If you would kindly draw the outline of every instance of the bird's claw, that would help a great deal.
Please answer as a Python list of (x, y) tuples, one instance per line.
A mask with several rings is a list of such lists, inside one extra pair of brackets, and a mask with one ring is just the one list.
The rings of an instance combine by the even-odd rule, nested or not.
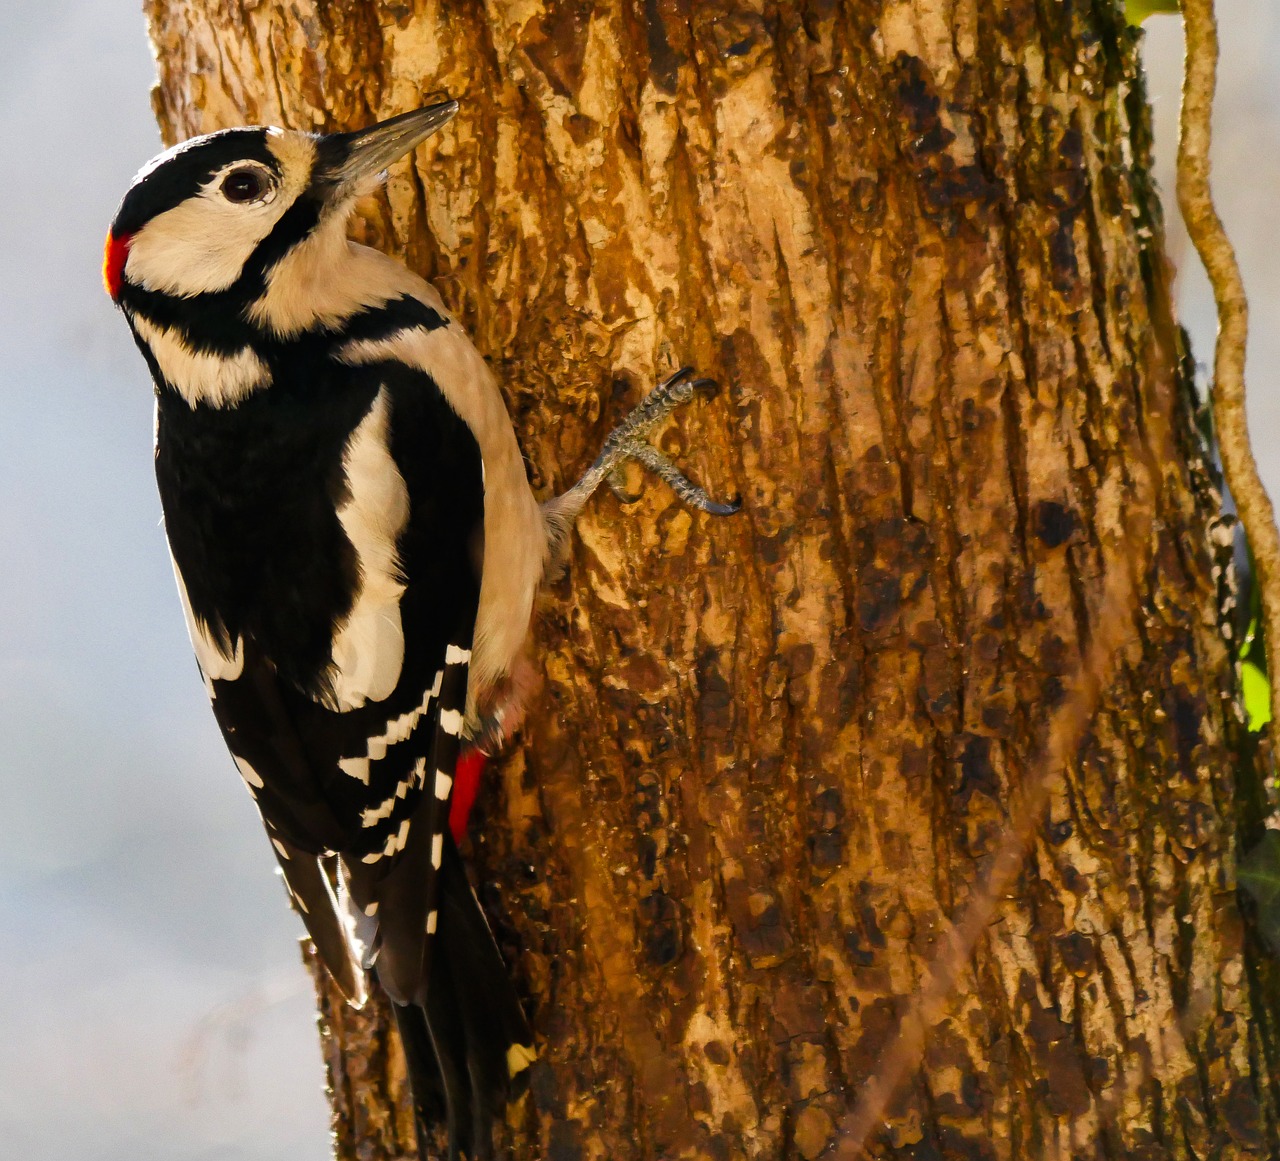
[(622, 485), (619, 468), (627, 460), (632, 460), (651, 471), (668, 484), (684, 502), (712, 515), (731, 515), (741, 508), (739, 497), (727, 503), (715, 500), (701, 487), (688, 479), (669, 458), (647, 441), (646, 436), (676, 408), (688, 402), (698, 393), (710, 398), (718, 392), (718, 385), (713, 379), (693, 378), (693, 368), (685, 366), (656, 386), (609, 435), (597, 465), (605, 471), (611, 489), (623, 502), (633, 502), (639, 498), (626, 492)]

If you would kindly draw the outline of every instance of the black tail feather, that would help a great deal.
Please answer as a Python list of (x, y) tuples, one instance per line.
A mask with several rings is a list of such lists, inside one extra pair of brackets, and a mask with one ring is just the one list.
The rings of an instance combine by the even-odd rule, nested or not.
[(532, 1036), (507, 971), (476, 897), (471, 889), (454, 843), (446, 836), (443, 862), (439, 875), (439, 924), (433, 951), (425, 1005), (394, 1006), (406, 1056), (414, 1097), (420, 1154), (427, 1161), (426, 1140), (430, 1126), (444, 1120), (448, 1132), (450, 1161), (464, 1154), (472, 1161), (488, 1161), (492, 1156), (492, 1126), (503, 1116), (514, 1078), (532, 1059)]

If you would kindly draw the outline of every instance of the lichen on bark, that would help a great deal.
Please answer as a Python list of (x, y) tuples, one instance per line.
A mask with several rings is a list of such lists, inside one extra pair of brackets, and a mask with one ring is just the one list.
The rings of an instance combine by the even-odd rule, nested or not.
[[(522, 746), (491, 777), (471, 855), (536, 1024), (543, 1056), (503, 1135), (511, 1156), (556, 1158), (849, 1158), (853, 1104), (963, 908), (980, 888), (1054, 713), (1075, 685), (1118, 575), (1133, 599), (1110, 681), (1074, 760), (1054, 780), (1026, 864), (926, 1039), (923, 1061), (869, 1148), (876, 1157), (1271, 1156), (1277, 1149), (1274, 1024), (1235, 898), (1237, 713), (1229, 653), (1219, 628), (1213, 488), (1197, 459), (1148, 170), (1136, 48), (1115, 4), (1032, 0), (561, 0), (465, 2), (147, 0), (160, 71), (155, 106), (168, 141), (243, 121), (348, 128), (413, 107), (439, 89), (462, 99), (461, 114), (366, 206), (361, 231), (434, 278), (502, 379), (536, 486), (547, 494), (572, 481), (609, 427), (661, 374), (687, 361), (724, 383), (719, 400), (672, 423), (662, 444), (700, 479), (744, 496), (743, 515), (714, 524), (636, 476), (636, 503), (603, 496), (583, 517), (568, 576), (546, 594), (535, 629), (546, 683)], [(396, 1087), (395, 1048), (329, 998), (323, 1015), (338, 1109)], [(402, 1107), (379, 1128), (340, 1114), (339, 1156), (377, 1159), (412, 1148)]]

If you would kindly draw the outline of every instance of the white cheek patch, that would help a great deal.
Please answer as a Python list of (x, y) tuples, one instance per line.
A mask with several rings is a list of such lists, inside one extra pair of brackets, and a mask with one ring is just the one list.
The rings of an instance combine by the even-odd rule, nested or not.
[(176, 563), (171, 557), (172, 564), (192, 646), (202, 673), (208, 683), (215, 680), (229, 681), (238, 679), (243, 671), (243, 639), (237, 638), (229, 656), (204, 625), (196, 617), (192, 609), (184, 579)]
[(131, 315), (132, 326), (150, 350), (166, 380), (191, 405), (205, 404), (219, 408), (234, 405), (253, 392), (270, 385), (271, 373), (251, 348), (246, 346), (232, 355), (193, 351), (177, 331), (155, 325), (143, 316)]
[(347, 443), (343, 460), (349, 496), (338, 510), (339, 521), (356, 554), (359, 585), (351, 611), (335, 635), (332, 647), (332, 700), (336, 709), (343, 712), (390, 696), (398, 683), (404, 656), (404, 640), (399, 603), (405, 587), (396, 545), (409, 519), (409, 503), (406, 485), (389, 451), (390, 399), (383, 388)]
[(280, 193), (269, 203), (241, 206), (225, 202), (215, 190), (192, 197), (152, 219), (133, 236), (124, 270), (126, 279), (149, 290), (179, 297), (188, 297), (224, 290), (235, 284), (257, 247), (268, 235), (292, 202)]
[(147, 222), (131, 239), (124, 274), (129, 281), (153, 291), (183, 297), (226, 290), (238, 280), (254, 251), (308, 186), (314, 165), (315, 145), (309, 135), (293, 131), (270, 131), (266, 142), (279, 163), (279, 185), (264, 201), (233, 205), (218, 192), (224, 175), (240, 163), (232, 162), (211, 177), (201, 191)]

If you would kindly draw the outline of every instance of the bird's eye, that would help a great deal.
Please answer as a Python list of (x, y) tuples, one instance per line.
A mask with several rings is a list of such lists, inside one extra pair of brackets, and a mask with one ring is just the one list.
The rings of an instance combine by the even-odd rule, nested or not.
[(225, 176), (221, 185), (221, 193), (229, 201), (236, 204), (244, 204), (260, 200), (268, 190), (267, 180), (262, 172), (254, 168), (245, 167), (233, 170)]

